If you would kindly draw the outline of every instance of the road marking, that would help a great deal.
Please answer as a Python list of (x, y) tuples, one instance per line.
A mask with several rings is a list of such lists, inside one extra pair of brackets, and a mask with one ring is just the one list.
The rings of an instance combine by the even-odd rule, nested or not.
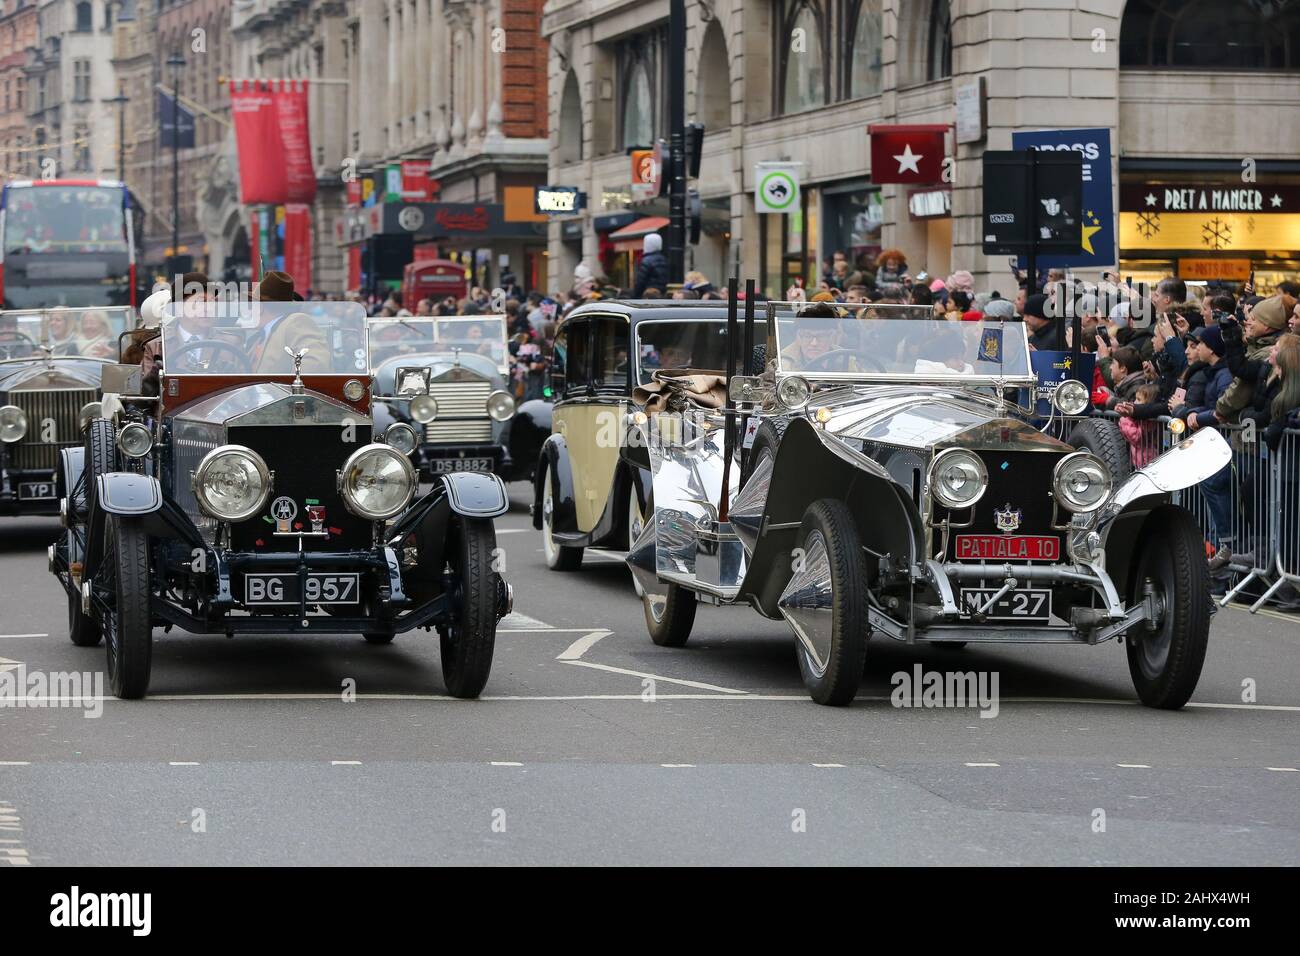
[(504, 761), (491, 761), (490, 766), (507, 767), (520, 767), (524, 765), (520, 762)]
[(198, 761), (170, 761), (169, 766), (179, 767), (192, 766), (196, 766), (200, 765)]
[(660, 765), (663, 768), (667, 768), (671, 769), (676, 768), (693, 768), (697, 766), (693, 764), (686, 764), (664, 763)]
[(587, 634), (571, 643), (556, 659), (562, 661), (572, 661), (580, 659), (586, 652), (599, 641), (614, 632), (608, 630), (598, 630)]
[(27, 761), (0, 761), (0, 766), (29, 766), (31, 762)]
[(524, 628), (538, 630), (547, 630), (552, 629), (550, 625), (524, 614), (517, 612), (512, 612), (501, 619), (498, 624), (507, 628)]
[(718, 686), (706, 683), (674, 678), (601, 664), (579, 660), (564, 660), (563, 662), (570, 665), (587, 667), (656, 681), (661, 681), (695, 688), (703, 690), (709, 690), (728, 695), (747, 695), (746, 691)]
[(995, 762), (966, 762), (964, 766), (972, 768), (995, 768), (1000, 767), (1000, 764)]
[(520, 533), (525, 533), (537, 530), (530, 527), (531, 528), (516, 528), (506, 529), (498, 528), (494, 530), (496, 535)]
[(358, 760), (332, 760), (330, 765), (339, 766), (344, 766), (361, 765), (362, 762)]
[(34, 638), (44, 638), (50, 636), (46, 633), (30, 633), (26, 634), (0, 634), (0, 639), (11, 639)]
[(22, 662), (0, 657), (0, 673), (8, 671), (16, 670), (22, 667)]
[(1141, 764), (1117, 763), (1116, 766), (1120, 768), (1133, 769), (1151, 769), (1151, 765)]
[(590, 627), (571, 627), (565, 628), (553, 627), (549, 626), (536, 627), (504, 628), (498, 627), (496, 634), (511, 633), (588, 633), (598, 628)]
[(585, 555), (613, 562), (624, 562), (627, 556), (627, 552), (615, 551), (607, 551), (588, 549)]
[(838, 763), (815, 763), (811, 764), (816, 768), (822, 768), (826, 769), (835, 768), (844, 768), (845, 765)]
[(1300, 768), (1290, 767), (1267, 767), (1266, 770), (1277, 772), (1300, 772)]
[[(1266, 608), (1262, 608), (1258, 611), (1252, 613), (1255, 615), (1263, 614), (1269, 617), (1285, 621), (1292, 623), (1296, 623), (1298, 619), (1295, 614), (1289, 614)], [(1250, 613), (1250, 605), (1241, 603), (1234, 602), (1224, 606), (1228, 608), (1245, 612)]]
[(12, 866), (30, 866), (29, 852), (23, 845), (23, 831), (22, 822), (16, 807), (10, 806), (6, 800), (0, 800), (0, 832), (7, 834), (6, 838), (0, 840), (0, 842), (8, 846), (0, 846), (0, 863), (6, 863)]

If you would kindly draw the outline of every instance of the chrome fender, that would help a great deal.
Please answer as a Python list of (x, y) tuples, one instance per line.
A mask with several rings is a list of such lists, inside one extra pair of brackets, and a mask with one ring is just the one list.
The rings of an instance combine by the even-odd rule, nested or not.
[(1100, 509), (1098, 527), (1110, 522), (1131, 504), (1143, 498), (1160, 497), (1194, 486), (1217, 473), (1231, 461), (1232, 451), (1226, 440), (1215, 430), (1207, 429), (1195, 433), (1130, 476), (1113, 492), (1109, 501)]

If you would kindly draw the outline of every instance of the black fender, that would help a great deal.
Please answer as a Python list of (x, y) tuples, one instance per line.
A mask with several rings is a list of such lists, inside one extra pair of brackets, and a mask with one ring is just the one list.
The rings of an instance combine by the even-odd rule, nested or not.
[(503, 437), (508, 449), (511, 468), (507, 480), (529, 480), (534, 478), (541, 448), (547, 438), (552, 432), (552, 402), (540, 399), (533, 399), (520, 405), (515, 415), (509, 422)]
[(564, 437), (553, 433), (542, 445), (534, 478), (534, 493), (533, 526), (540, 531), (542, 525), (542, 505), (544, 477), (548, 472), (552, 475), (553, 487), (553, 531), (577, 533), (575, 496), (570, 458)]
[(457, 473), (443, 476), (434, 482), (430, 491), (411, 505), (387, 530), (387, 546), (401, 559), (411, 547), (415, 549), (415, 565), (404, 564), (401, 581), (406, 596), (417, 603), (433, 599), (442, 593), (447, 540), (457, 532), (457, 522), (467, 520), (489, 520), (508, 508), (504, 485), (497, 476), (474, 473)]
[(90, 554), (96, 554), (106, 514), (113, 514), (141, 520), (145, 531), (151, 537), (180, 540), (193, 547), (210, 550), (199, 531), (190, 518), (179, 506), (165, 497), (158, 479), (151, 476), (127, 472), (115, 472), (100, 476), (97, 480), (95, 510), (88, 518), (89, 527), (87, 545)]
[(510, 505), (505, 485), (500, 477), (493, 474), (464, 472), (440, 475), (445, 487), (449, 506), (456, 513), (469, 518), (493, 518), (505, 513)]

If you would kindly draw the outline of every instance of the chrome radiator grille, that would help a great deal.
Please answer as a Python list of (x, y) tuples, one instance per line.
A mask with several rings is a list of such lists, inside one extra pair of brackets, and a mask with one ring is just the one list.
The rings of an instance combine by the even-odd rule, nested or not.
[(425, 426), (425, 441), (435, 443), (486, 443), (492, 440), (492, 423), (486, 411), (486, 401), (492, 390), (492, 383), (485, 381), (449, 383), (431, 383), (430, 394), (437, 402), (437, 418)]
[[(22, 409), (27, 418), (28, 428), (26, 437), (10, 449), (10, 466), (19, 469), (52, 470), (58, 467), (59, 448), (81, 445), (83, 439), (79, 429), (79, 413), (84, 405), (96, 400), (96, 389), (57, 389), (53, 390), (17, 390), (9, 393), (8, 401)], [(52, 432), (46, 422), (53, 422)]]

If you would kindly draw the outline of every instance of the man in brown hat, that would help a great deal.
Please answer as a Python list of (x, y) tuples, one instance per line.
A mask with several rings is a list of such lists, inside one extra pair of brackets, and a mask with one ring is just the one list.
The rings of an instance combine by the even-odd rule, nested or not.
[[(315, 322), (305, 313), (291, 311), (284, 307), (259, 308), (255, 303), (253, 312), (259, 317), (259, 328), (250, 334), (248, 348), (253, 373), (280, 373), (293, 371), (293, 360), (285, 349), (295, 352), (307, 349), (301, 366), (302, 372), (329, 372), (329, 348), (324, 335)], [(258, 303), (286, 303), (295, 301), (293, 279), (285, 272), (271, 271), (266, 273), (254, 293)]]
[[(1284, 294), (1276, 294), (1255, 304), (1244, 323), (1244, 344), (1247, 360), (1267, 362), (1272, 347), (1286, 330), (1289, 314), (1295, 305), (1295, 300)], [(1221, 422), (1235, 423), (1241, 411), (1250, 405), (1253, 397), (1254, 383), (1237, 377), (1219, 399), (1215, 406), (1216, 416)]]

